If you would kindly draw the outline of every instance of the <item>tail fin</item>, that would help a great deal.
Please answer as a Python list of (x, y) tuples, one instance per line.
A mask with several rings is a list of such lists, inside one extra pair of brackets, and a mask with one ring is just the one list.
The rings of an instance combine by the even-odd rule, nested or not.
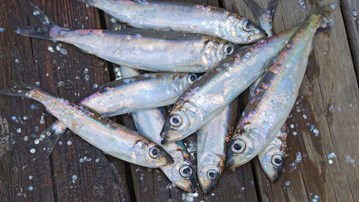
[(45, 135), (45, 139), (41, 140), (44, 141), (44, 148), (46, 148), (46, 149), (40, 159), (46, 158), (47, 159), (49, 157), (56, 145), (59, 141), (60, 137), (63, 135), (66, 130), (67, 127), (61, 122), (60, 121), (56, 121), (49, 127), (44, 131), (41, 133)]
[(60, 31), (65, 29), (60, 27), (55, 23), (40, 9), (32, 3), (30, 3), (30, 4), (32, 8), (32, 14), (41, 22), (43, 26), (46, 26), (43, 28), (35, 25), (28, 28), (19, 28), (14, 32), (16, 33), (25, 36), (49, 40), (56, 41), (56, 36), (59, 35)]
[(276, 10), (279, 2), (279, 0), (269, 0), (269, 2), (267, 6), (267, 8), (263, 8), (253, 0), (246, 0), (245, 2), (255, 15), (257, 19), (258, 19), (261, 26), (266, 32), (269, 36), (272, 36), (273, 34), (273, 30), (272, 23), (274, 16)]
[(334, 23), (332, 19), (329, 19), (329, 17), (333, 11), (337, 8), (339, 3), (337, 2), (336, 2), (329, 4), (324, 4), (319, 1), (318, 1), (313, 5), (313, 9), (310, 11), (309, 16), (308, 18), (315, 17), (319, 17), (321, 21), (321, 26), (317, 29), (316, 34), (330, 30), (333, 27)]
[(34, 88), (30, 86), (20, 82), (13, 82), (14, 84), (10, 89), (6, 89), (0, 90), (0, 95), (21, 96), (19, 97), (29, 97), (29, 93), (34, 90)]

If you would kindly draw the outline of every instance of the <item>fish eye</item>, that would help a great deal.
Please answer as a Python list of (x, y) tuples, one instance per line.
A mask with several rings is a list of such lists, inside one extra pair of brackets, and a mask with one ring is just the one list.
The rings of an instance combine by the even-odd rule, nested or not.
[(242, 29), (247, 32), (248, 32), (252, 31), (254, 27), (253, 23), (249, 20), (248, 19), (244, 21), (242, 25)]
[(155, 146), (155, 147), (150, 148), (150, 149), (149, 153), (151, 158), (156, 159), (160, 157), (161, 156), (161, 152), (160, 149)]
[(236, 139), (238, 140), (235, 140), (231, 146), (231, 150), (235, 153), (239, 153), (237, 154), (243, 153), (246, 147), (246, 144), (240, 139)]
[(216, 170), (212, 169), (211, 169), (207, 171), (207, 177), (209, 180), (213, 180), (217, 178), (218, 174), (218, 172)]
[(283, 164), (282, 155), (277, 154), (273, 156), (271, 160), (271, 163), (275, 166), (281, 166)]
[(182, 123), (182, 119), (179, 115), (175, 114), (176, 115), (171, 115), (170, 120), (170, 124), (173, 126), (177, 127), (181, 125)]
[(185, 178), (189, 178), (192, 174), (192, 172), (193, 172), (191, 167), (187, 165), (183, 166), (182, 166), (179, 171), (181, 176)]
[(195, 82), (198, 78), (196, 74), (190, 74), (188, 77), (188, 82), (191, 84)]
[(234, 50), (234, 46), (231, 44), (227, 44), (226, 46), (225, 44), (224, 50), (226, 55), (228, 55), (232, 54)]

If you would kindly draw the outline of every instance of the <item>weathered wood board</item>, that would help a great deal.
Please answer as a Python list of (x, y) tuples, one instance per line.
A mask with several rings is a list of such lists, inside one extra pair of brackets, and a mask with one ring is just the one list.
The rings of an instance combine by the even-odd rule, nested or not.
[[(70, 132), (62, 137), (49, 159), (37, 158), (42, 153), (45, 146), (41, 142), (35, 145), (35, 140), (40, 139), (40, 133), (56, 119), (47, 114), (41, 104), (27, 99), (0, 97), (2, 126), (1, 139), (7, 138), (11, 148), (0, 160), (0, 201), (36, 201), (40, 199), (44, 201), (115, 201), (120, 200), (129, 201), (129, 194), (125, 178), (124, 165), (122, 161), (117, 160), (113, 162), (108, 161), (100, 151)], [(34, 85), (38, 85), (46, 91), (69, 100), (75, 103), (96, 90), (95, 88), (109, 80), (105, 62), (93, 56), (83, 53), (71, 45), (56, 43), (19, 36), (14, 33), (15, 28), (39, 23), (32, 14), (29, 3), (22, 1), (13, 0), (11, 1), (2, 1), (0, 5), (0, 26), (4, 29), (0, 34), (1, 75), (0, 86), (5, 89), (12, 80), (18, 80)], [(88, 8), (78, 1), (71, 1), (58, 0), (54, 1), (32, 1), (41, 8), (56, 22), (60, 25), (72, 28), (100, 28), (100, 22), (97, 10)]]

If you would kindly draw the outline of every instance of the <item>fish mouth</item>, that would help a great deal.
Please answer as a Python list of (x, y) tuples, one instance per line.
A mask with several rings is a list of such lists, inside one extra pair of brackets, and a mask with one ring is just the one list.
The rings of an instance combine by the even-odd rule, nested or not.
[(273, 169), (269, 170), (264, 169), (264, 171), (269, 180), (273, 183), (277, 181), (280, 177), (283, 169), (283, 166), (279, 166), (281, 167), (274, 167)]
[(196, 178), (194, 177), (196, 176), (191, 176), (191, 177), (185, 180), (181, 180), (181, 181), (174, 182), (175, 185), (181, 189), (189, 193), (193, 193), (196, 192), (197, 188), (196, 186), (197, 182)]
[(165, 131), (161, 132), (161, 137), (164, 139), (161, 141), (161, 145), (162, 144), (174, 143), (183, 139), (184, 139), (184, 137), (181, 132), (180, 132), (176, 130), (167, 130), (169, 131)]
[(206, 177), (201, 176), (197, 178), (199, 179), (198, 180), (201, 187), (205, 195), (206, 194), (207, 194), (214, 189), (215, 185), (217, 184), (218, 178), (218, 176), (216, 179), (212, 180), (207, 179)]

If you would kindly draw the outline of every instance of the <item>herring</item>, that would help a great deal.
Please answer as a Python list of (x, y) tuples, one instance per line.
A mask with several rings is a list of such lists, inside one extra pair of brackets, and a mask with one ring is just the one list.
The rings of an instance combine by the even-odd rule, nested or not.
[(264, 172), (271, 182), (276, 182), (279, 178), (281, 174), (282, 173), (284, 160), (286, 157), (287, 142), (286, 141), (287, 135), (286, 128), (282, 127), (278, 133), (277, 131), (277, 133), (272, 141), (258, 154), (258, 158), (262, 168)]
[(278, 132), (285, 122), (295, 102), (307, 66), (308, 58), (312, 48), (312, 43), (315, 33), (322, 23), (322, 18), (326, 16), (332, 10), (326, 6), (314, 8), (309, 18), (303, 23), (299, 27), (296, 33), (285, 47), (271, 64), (268, 71), (255, 89), (255, 96), (251, 97), (248, 104), (245, 109), (237, 126), (234, 134), (228, 146), (227, 153), (227, 166), (233, 168), (243, 165), (252, 159), (270, 143)]
[(140, 28), (160, 30), (168, 30), (180, 32), (197, 33), (214, 36), (218, 37), (237, 44), (249, 44), (257, 41), (266, 36), (265, 32), (257, 25), (248, 19), (237, 14), (229, 12), (221, 8), (178, 2), (163, 2), (148, 0), (141, 0), (137, 1), (127, 0), (79, 0), (89, 5), (101, 9), (119, 20), (128, 24), (134, 27)]
[(20, 96), (36, 100), (40, 102), (46, 107), (47, 111), (57, 118), (62, 123), (72, 131), (78, 135), (87, 142), (101, 150), (107, 154), (128, 162), (147, 167), (156, 168), (170, 164), (173, 162), (170, 156), (160, 147), (156, 144), (141, 136), (137, 133), (124, 127), (109, 119), (102, 118), (95, 113), (77, 105), (75, 105), (63, 99), (52, 96), (36, 88), (21, 84), (18, 84), (10, 89), (0, 91), (2, 95)]
[(183, 33), (163, 31), (136, 29), (130, 28), (116, 31), (93, 29), (84, 29), (72, 30), (58, 26), (37, 7), (32, 5), (34, 15), (41, 21), (45, 28), (41, 28), (34, 26), (33, 29), (23, 28), (18, 28), (15, 32), (20, 35), (49, 40), (54, 41), (60, 41), (74, 45), (87, 53), (95, 55), (105, 60), (121, 65), (127, 66), (138, 69), (159, 72), (205, 72), (214, 67), (223, 59), (232, 53), (235, 49), (234, 45), (223, 40), (214, 37), (191, 33)]
[[(175, 186), (180, 188), (188, 192), (194, 192), (197, 184), (194, 167), (193, 166), (189, 159), (189, 155), (185, 147), (181, 141), (174, 143), (165, 145), (161, 145), (161, 139), (160, 133), (165, 121), (165, 117), (159, 108), (153, 108), (151, 109), (146, 109), (137, 111), (131, 113), (136, 128), (139, 134), (149, 139), (155, 143), (160, 145), (172, 158), (174, 162), (173, 164), (160, 167), (160, 168), (167, 177)], [(121, 73), (124, 79), (138, 75), (139, 75), (139, 71), (126, 67), (121, 67)]]
[(235, 52), (234, 55), (225, 59), (215, 68), (207, 72), (184, 92), (175, 103), (162, 131), (163, 143), (179, 141), (193, 133), (210, 120), (217, 115), (231, 102), (265, 72), (272, 59), (279, 53), (288, 42), (296, 31), (297, 27), (290, 30), (285, 31), (264, 40), (262, 40), (251, 46), (247, 47), (243, 47)]
[(237, 111), (238, 99), (235, 99), (232, 103), (225, 108), (220, 114), (215, 117), (210, 121), (199, 129), (197, 133), (197, 173), (198, 179), (204, 193), (207, 193), (213, 189), (217, 182), (224, 169), (226, 152), (225, 153), (226, 146), (225, 148), (226, 142), (230, 139), (229, 135), (233, 132), (235, 125), (236, 115)]
[[(286, 142), (286, 138), (287, 134), (285, 130), (286, 126), (284, 125), (271, 142), (258, 154), (258, 158), (261, 166), (264, 172), (271, 182), (275, 182), (279, 177), (282, 173), (284, 160), (286, 156), (286, 149), (287, 147)], [(260, 25), (266, 32), (269, 38), (274, 34), (273, 27), (272, 23), (274, 16), (279, 0), (270, 0), (268, 3), (268, 7), (265, 9), (260, 6), (253, 0), (249, 0), (245, 1), (253, 12), (258, 20)], [(249, 93), (251, 97), (255, 96), (255, 90), (258, 84), (264, 76), (259, 77), (250, 87)]]

